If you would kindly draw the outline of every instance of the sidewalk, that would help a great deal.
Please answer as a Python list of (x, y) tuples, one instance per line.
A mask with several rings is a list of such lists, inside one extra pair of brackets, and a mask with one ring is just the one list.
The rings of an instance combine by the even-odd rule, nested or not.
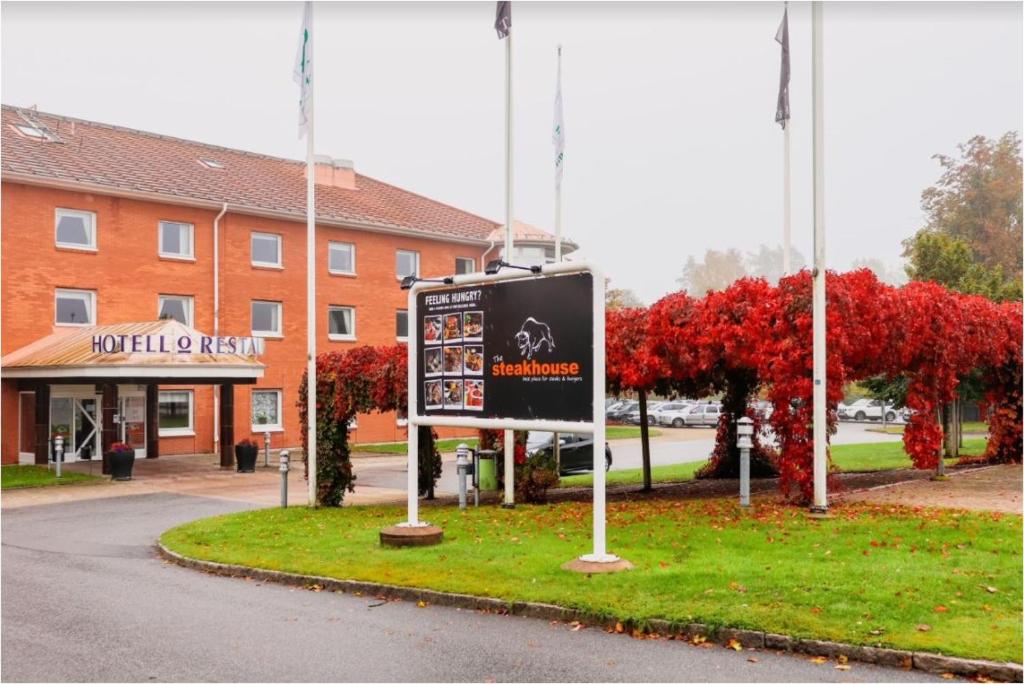
[(935, 481), (927, 479), (886, 485), (871, 489), (852, 492), (843, 498), (847, 501), (862, 501), (874, 503), (951, 508), (1008, 513), (1022, 515), (1022, 487), (1024, 483), (1024, 472), (1021, 465), (1010, 464), (955, 471), (951, 471), (947, 480)]

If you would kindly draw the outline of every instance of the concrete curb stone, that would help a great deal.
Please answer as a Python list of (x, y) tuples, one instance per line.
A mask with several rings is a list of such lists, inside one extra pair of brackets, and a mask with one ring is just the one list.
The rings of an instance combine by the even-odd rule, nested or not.
[[(982, 676), (996, 681), (1009, 682), (1024, 682), (1024, 669), (1021, 665), (870, 646), (862, 646), (822, 640), (804, 639), (762, 631), (730, 628), (716, 628), (700, 623), (690, 623), (684, 626), (665, 620), (653, 619), (646, 622), (647, 630), (665, 636), (683, 636), (689, 639), (699, 636), (723, 645), (734, 639), (746, 648), (763, 648), (833, 658), (844, 654), (849, 660), (890, 667), (910, 667), (926, 672), (939, 674), (947, 672), (964, 677)], [(323, 590), (365, 594), (384, 598), (418, 601), (451, 607), (565, 622), (578, 621), (612, 630), (619, 621), (613, 617), (588, 615), (586, 611), (549, 604), (517, 601), (513, 602), (493, 598), (354, 580), (348, 580), (252, 568), (189, 558), (171, 550), (158, 542), (155, 548), (161, 557), (182, 567), (229, 577), (244, 577), (298, 587), (319, 587)]]

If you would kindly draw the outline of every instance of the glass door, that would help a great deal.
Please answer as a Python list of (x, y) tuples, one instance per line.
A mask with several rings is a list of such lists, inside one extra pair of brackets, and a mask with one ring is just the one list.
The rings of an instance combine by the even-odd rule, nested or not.
[(74, 399), (75, 408), (74, 425), (74, 451), (69, 453), (74, 453), (74, 460), (90, 460), (99, 456), (99, 422), (96, 409), (99, 405), (99, 397)]
[(55, 441), (58, 436), (63, 439), (63, 461), (70, 461), (74, 453), (74, 434), (72, 430), (74, 415), (74, 399), (66, 396), (53, 396), (50, 401), (50, 432), (49, 461), (56, 461)]
[(119, 397), (120, 431), (120, 440), (134, 448), (136, 458), (145, 458), (146, 452), (146, 426), (145, 395), (128, 395)]

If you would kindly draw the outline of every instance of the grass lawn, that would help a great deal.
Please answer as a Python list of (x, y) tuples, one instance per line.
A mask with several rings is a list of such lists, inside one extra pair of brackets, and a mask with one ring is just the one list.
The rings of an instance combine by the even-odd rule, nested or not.
[[(979, 421), (965, 421), (963, 424), (963, 432), (965, 435), (970, 434), (978, 434), (983, 435), (988, 433), (988, 427), (986, 423)], [(905, 425), (900, 424), (896, 425), (888, 425), (884, 428), (880, 425), (877, 427), (870, 427), (866, 429), (870, 431), (889, 434), (903, 434), (905, 430)]]
[[(902, 442), (875, 443), (839, 445), (831, 447), (832, 464), (843, 471), (870, 471), (887, 470), (911, 467), (911, 463), (903, 448)], [(693, 479), (695, 473), (706, 461), (657, 466), (652, 466), (652, 482), (678, 482)], [(642, 485), (642, 469), (609, 470), (606, 481), (608, 485)], [(562, 477), (559, 487), (592, 486), (594, 477), (590, 474)], [(987, 439), (965, 439), (961, 454), (966, 455), (980, 455), (984, 450)], [(957, 459), (946, 459), (947, 466), (954, 465)]]
[(0, 489), (5, 490), (22, 488), (75, 484), (106, 479), (98, 476), (64, 470), (60, 479), (56, 478), (54, 471), (48, 470), (45, 466), (31, 465), (9, 465), (0, 467)]
[(195, 521), (163, 533), (162, 543), (185, 556), (264, 568), (570, 606), (640, 626), (651, 618), (768, 630), (791, 635), (1020, 662), (1022, 645), (1022, 525), (1020, 516), (849, 504), (833, 510), (834, 518), (824, 522), (810, 520), (800, 508), (765, 503), (742, 515), (732, 500), (677, 501), (611, 502), (608, 507), (608, 549), (635, 563), (635, 570), (609, 575), (581, 575), (562, 570), (559, 565), (590, 550), (591, 507), (577, 502), (546, 506), (520, 505), (511, 512), (488, 506), (461, 512), (453, 508), (427, 509), (426, 519), (445, 528), (445, 542), (437, 547), (386, 549), (378, 545), (378, 530), (405, 518), (405, 509), (376, 507), (264, 509)]
[[(407, 442), (397, 442), (394, 443), (358, 444), (352, 446), (351, 451), (356, 452), (386, 453), (395, 454), (407, 454)], [(640, 438), (640, 428), (629, 426), (608, 426), (606, 430), (606, 439), (610, 440)], [(453, 439), (444, 439), (438, 440), (438, 447), (441, 452), (453, 452), (459, 444), (465, 442), (470, 448), (476, 448), (478, 440), (474, 438)], [(660, 430), (650, 429), (649, 434), (652, 438), (661, 435)]]

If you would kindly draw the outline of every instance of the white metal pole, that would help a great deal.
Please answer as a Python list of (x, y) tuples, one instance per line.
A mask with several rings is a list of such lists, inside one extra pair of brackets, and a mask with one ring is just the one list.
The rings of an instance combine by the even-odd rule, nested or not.
[[(512, 31), (505, 37), (506, 48), (505, 130), (506, 134), (505, 147), (505, 260), (511, 262), (514, 258), (513, 219), (513, 98), (512, 75)], [(514, 507), (514, 431), (505, 429), (504, 436), (504, 507)]]
[(813, 511), (823, 513), (827, 511), (827, 441), (826, 408), (827, 389), (826, 362), (826, 286), (824, 178), (823, 91), (823, 8), (821, 0), (813, 0), (812, 5), (812, 78), (813, 100), (813, 166), (814, 258), (813, 311), (813, 436), (814, 445)]
[[(555, 262), (562, 262), (562, 198), (561, 179), (556, 168), (555, 207)], [(554, 431), (552, 443), (556, 474), (560, 475), (560, 433)], [(561, 58), (562, 48), (559, 44), (557, 51), (557, 91), (556, 96), (561, 96)], [(561, 165), (564, 175), (564, 157), (560, 160), (556, 159), (556, 165)], [(561, 125), (562, 122), (555, 122)]]
[(791, 246), (791, 167), (790, 163), (791, 143), (791, 133), (792, 119), (784, 121), (786, 125), (783, 130), (784, 136), (784, 214), (783, 237), (783, 275), (792, 275)]
[[(316, 407), (316, 310), (315, 269), (316, 259), (315, 222), (316, 218), (315, 201), (314, 120), (314, 84), (311, 79), (309, 87), (309, 120), (306, 134), (307, 140), (306, 162), (307, 166), (307, 358), (307, 438), (308, 486), (309, 506), (317, 507), (317, 451), (316, 438), (317, 430)], [(312, 26), (313, 22), (313, 3), (309, 3), (309, 39), (310, 63), (316, 63), (313, 59), (314, 43)]]
[(584, 556), (583, 560), (606, 562), (618, 560), (618, 558), (607, 553), (606, 527), (605, 416), (603, 405), (605, 385), (605, 280), (601, 272), (594, 272), (593, 277), (594, 347), (593, 352), (593, 473), (593, 552), (590, 557)]
[(416, 288), (409, 289), (407, 307), (410, 330), (408, 337), (407, 419), (408, 445), (407, 472), (407, 526), (419, 526), (418, 511), (418, 436), (419, 426), (415, 421), (418, 411), (418, 398), (416, 381), (418, 370), (420, 339), (417, 335), (418, 325), (417, 299)]

